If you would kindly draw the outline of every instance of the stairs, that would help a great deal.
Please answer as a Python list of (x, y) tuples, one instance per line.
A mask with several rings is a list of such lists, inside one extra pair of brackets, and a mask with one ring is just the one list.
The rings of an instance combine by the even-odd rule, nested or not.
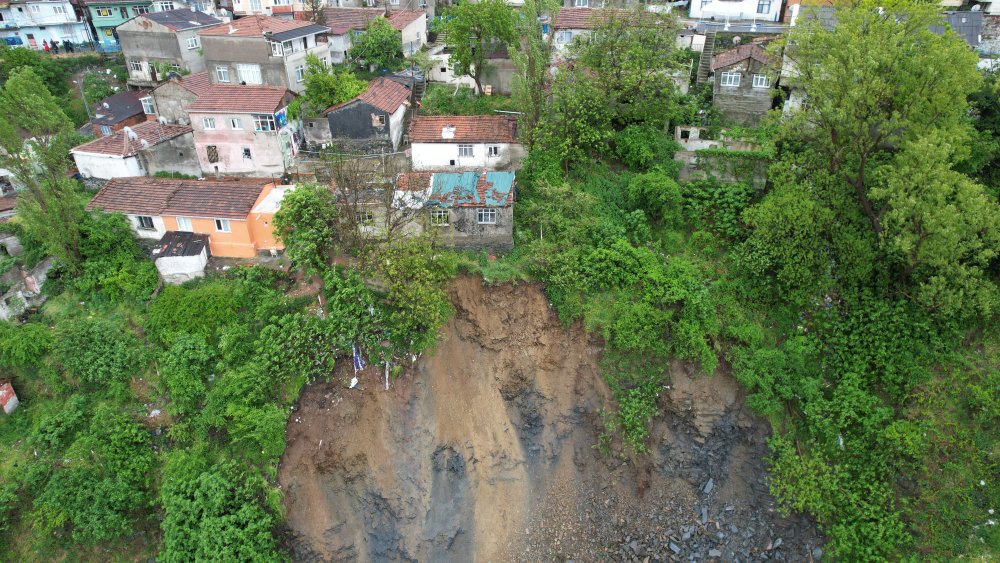
[(700, 57), (696, 81), (697, 84), (702, 84), (706, 82), (711, 71), (711, 62), (714, 50), (714, 46), (716, 37), (716, 30), (708, 30), (706, 33), (706, 38), (704, 47)]
[(415, 80), (413, 87), (413, 99), (415, 103), (421, 100), (426, 90), (426, 80)]

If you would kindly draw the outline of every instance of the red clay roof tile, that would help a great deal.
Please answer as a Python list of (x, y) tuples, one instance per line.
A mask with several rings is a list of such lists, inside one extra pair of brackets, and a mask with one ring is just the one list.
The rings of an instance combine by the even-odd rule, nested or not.
[(205, 29), (198, 33), (202, 36), (225, 36), (248, 37), (262, 37), (265, 32), (278, 33), (290, 31), (301, 28), (316, 25), (312, 22), (266, 16), (256, 15), (237, 19), (231, 22), (225, 23)]
[(286, 94), (291, 94), (287, 89), (261, 86), (223, 85), (215, 84), (206, 89), (187, 108), (189, 112), (231, 112), (254, 113), (273, 113), (283, 106)]
[(326, 109), (322, 114), (326, 115), (355, 101), (362, 101), (388, 113), (393, 113), (410, 98), (410, 89), (400, 83), (381, 77), (371, 82), (367, 90), (355, 98)]
[(147, 121), (129, 128), (136, 134), (137, 139), (133, 140), (123, 129), (112, 134), (78, 146), (73, 148), (71, 152), (93, 153), (129, 157), (138, 154), (143, 145), (141, 141), (146, 141), (147, 146), (152, 146), (193, 131), (192, 128), (187, 126), (161, 124), (155, 121)]
[(144, 177), (113, 178), (97, 193), (87, 206), (90, 210), (101, 209), (106, 211), (140, 215), (159, 216), (165, 215), (176, 216), (245, 219), (265, 186), (273, 180), (261, 178), (248, 178), (229, 180), (190, 180)]
[[(501, 143), (516, 143), (516, 119), (512, 117), (491, 115), (487, 116), (426, 116), (418, 115), (412, 121), (409, 132), (410, 142), (418, 143), (496, 142)], [(455, 128), (452, 138), (443, 138), (443, 129), (449, 126)]]

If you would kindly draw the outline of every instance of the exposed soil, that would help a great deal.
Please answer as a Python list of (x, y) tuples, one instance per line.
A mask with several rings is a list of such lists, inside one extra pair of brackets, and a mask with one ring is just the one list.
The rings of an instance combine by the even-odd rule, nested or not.
[(483, 287), (479, 279), (462, 278), (451, 289), (456, 311), (434, 353), (419, 358), (386, 392), (374, 367), (366, 370), (357, 389), (345, 389), (342, 383), (311, 385), (305, 390), (286, 430), (288, 447), (279, 472), (287, 513), (287, 544), (297, 561), (426, 561), (763, 560), (807, 561), (821, 555), (822, 540), (812, 523), (801, 517), (781, 518), (764, 482), (767, 423), (748, 413), (741, 388), (724, 370), (711, 377), (691, 376), (680, 363), (669, 366), (671, 381), (660, 402), (664, 412), (652, 425), (652, 453), (635, 463), (600, 453), (594, 446), (602, 429), (598, 413), (611, 396), (597, 369), (602, 345), (578, 326), (562, 327), (540, 288), (533, 285)]

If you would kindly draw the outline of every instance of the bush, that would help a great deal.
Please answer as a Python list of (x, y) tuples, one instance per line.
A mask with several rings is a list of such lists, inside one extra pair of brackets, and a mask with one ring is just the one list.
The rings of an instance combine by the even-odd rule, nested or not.
[(173, 340), (171, 347), (161, 355), (160, 368), (160, 376), (170, 395), (171, 401), (169, 409), (172, 414), (187, 414), (193, 412), (206, 392), (205, 379), (212, 369), (215, 358), (214, 350), (208, 345), (204, 336), (190, 333), (180, 333)]
[(105, 319), (96, 318), (92, 319), (74, 319), (63, 322), (56, 330), (54, 350), (56, 357), (70, 376), (96, 386), (109, 386), (116, 392), (123, 392), (130, 378), (143, 373), (146, 367), (146, 356), (142, 344), (132, 331), (122, 324)]
[(0, 366), (25, 369), (39, 366), (52, 347), (53, 341), (50, 329), (38, 323), (32, 323), (16, 326), (0, 320)]
[(614, 140), (615, 148), (615, 153), (628, 168), (635, 170), (647, 170), (657, 165), (672, 166), (673, 154), (681, 148), (672, 138), (663, 132), (647, 125), (630, 125), (615, 134)]
[(178, 335), (183, 334), (200, 336), (208, 342), (214, 342), (218, 330), (223, 326), (236, 320), (238, 315), (238, 305), (233, 284), (211, 281), (200, 283), (194, 287), (174, 286), (167, 286), (150, 305), (145, 328), (151, 340), (169, 347)]
[(78, 290), (86, 294), (97, 294), (115, 303), (132, 302), (148, 298), (159, 283), (158, 273), (152, 261), (146, 259), (136, 241), (126, 218), (120, 214), (95, 213), (86, 215), (81, 224), (81, 241), (80, 250), (83, 261), (81, 275), (73, 281)]

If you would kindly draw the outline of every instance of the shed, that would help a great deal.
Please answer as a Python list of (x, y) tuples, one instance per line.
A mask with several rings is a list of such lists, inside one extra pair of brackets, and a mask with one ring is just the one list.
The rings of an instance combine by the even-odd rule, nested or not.
[(157, 242), (152, 251), (152, 257), (159, 272), (165, 283), (179, 284), (198, 277), (203, 277), (208, 258), (208, 235), (179, 231), (167, 231), (161, 239)]

